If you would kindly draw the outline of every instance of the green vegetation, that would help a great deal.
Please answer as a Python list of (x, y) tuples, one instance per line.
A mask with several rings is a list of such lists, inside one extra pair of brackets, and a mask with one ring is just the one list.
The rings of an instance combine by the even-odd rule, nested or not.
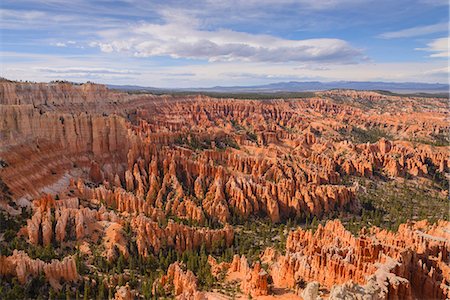
[[(14, 207), (14, 203), (12, 200), (12, 194), (9, 188), (0, 177), (0, 197), (3, 198), (3, 201), (7, 201), (8, 203)], [(0, 164), (0, 169), (8, 166), (6, 162), (5, 161), (1, 161)]]
[(389, 91), (383, 90), (374, 90), (374, 92), (389, 96), (409, 97), (434, 98), (438, 98), (449, 99), (449, 94), (440, 92), (438, 93), (426, 93), (422, 92), (412, 93), (397, 93)]
[(210, 254), (223, 259), (231, 259), (232, 255), (225, 253), (224, 241), (219, 241), (208, 251), (202, 246), (200, 250), (180, 253), (171, 248), (162, 249), (157, 256), (149, 253), (148, 257), (141, 256), (138, 252), (135, 238), (132, 233), (131, 227), (128, 222), (124, 227), (125, 236), (128, 241), (127, 245), (129, 254), (127, 259), (116, 249), (117, 259), (111, 262), (107, 260), (101, 254), (103, 250), (100, 244), (91, 244), (92, 256), (83, 255), (77, 247), (71, 248), (63, 248), (56, 244), (46, 246), (32, 245), (27, 242), (24, 237), (17, 237), (18, 230), (26, 224), (26, 219), (31, 217), (24, 212), (23, 216), (11, 218), (4, 213), (0, 211), (0, 255), (11, 255), (14, 249), (23, 250), (32, 258), (48, 262), (52, 259), (61, 259), (68, 255), (74, 255), (78, 272), (81, 276), (91, 279), (75, 283), (65, 283), (62, 291), (54, 291), (45, 279), (43, 274), (24, 285), (20, 284), (15, 277), (3, 277), (0, 283), (0, 293), (2, 299), (25, 299), (29, 298), (36, 299), (66, 299), (111, 299), (115, 291), (107, 284), (115, 277), (117, 282), (111, 286), (129, 284), (131, 288), (140, 291), (144, 299), (152, 299), (164, 297), (170, 297), (161, 289), (157, 289), (157, 294), (153, 294), (152, 288), (156, 279), (166, 272), (169, 265), (176, 261), (184, 262), (187, 268), (194, 272), (198, 279), (199, 286), (205, 290), (213, 288), (215, 284), (215, 279), (211, 274), (210, 267), (206, 260)]
[(259, 254), (268, 247), (272, 247), (283, 253), (285, 250), (286, 240), (290, 231), (300, 227), (306, 230), (311, 229), (315, 230), (320, 223), (324, 223), (326, 219), (332, 219), (338, 215), (324, 216), (321, 222), (317, 217), (301, 216), (287, 219), (279, 223), (273, 223), (267, 216), (250, 216), (248, 219), (238, 218), (234, 214), (232, 223), (235, 229), (234, 241), (233, 246), (225, 251), (226, 256), (231, 257), (235, 254), (245, 255), (250, 263), (259, 260)]
[(413, 143), (417, 143), (429, 145), (437, 147), (446, 146), (450, 146), (450, 135), (444, 134), (430, 134), (428, 138), (429, 139), (421, 139), (413, 138), (409, 140)]
[(448, 209), (448, 199), (432, 186), (410, 180), (392, 181), (387, 182), (364, 179), (359, 179), (360, 184), (365, 191), (358, 193), (358, 197), (361, 204), (361, 212), (357, 215), (350, 215), (342, 221), (348, 229), (356, 234), (363, 226), (367, 227), (376, 226), (394, 231), (397, 230), (399, 225), (409, 220), (418, 220), (427, 219), (431, 222), (435, 222), (439, 219), (449, 220)]
[(231, 124), (236, 131), (240, 133), (245, 133), (248, 140), (249, 140), (253, 142), (257, 142), (257, 136), (252, 128), (247, 128), (237, 122), (233, 119), (229, 122), (231, 122)]
[(213, 149), (213, 141), (215, 147), (219, 150), (224, 150), (227, 148), (232, 148), (239, 149), (239, 146), (232, 136), (228, 135), (218, 136), (212, 138), (208, 137), (200, 138), (196, 136), (198, 135), (193, 134), (189, 134), (185, 136), (180, 136), (175, 142), (175, 144), (183, 146), (196, 151), (199, 151), (207, 149)]
[(365, 129), (357, 127), (352, 127), (350, 131), (343, 129), (339, 131), (345, 140), (349, 140), (356, 143), (360, 144), (369, 142), (370, 143), (374, 143), (383, 138), (388, 139), (392, 139), (391, 135), (385, 131), (377, 127)]

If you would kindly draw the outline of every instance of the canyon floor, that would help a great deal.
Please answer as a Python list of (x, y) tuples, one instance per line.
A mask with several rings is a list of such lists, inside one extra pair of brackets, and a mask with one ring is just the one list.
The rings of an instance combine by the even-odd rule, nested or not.
[(101, 84), (34, 83), (1, 80), (0, 85), (0, 299), (321, 299), (450, 299), (449, 147), (448, 98), (397, 95), (371, 91), (337, 90), (309, 93), (300, 98), (242, 99), (201, 95), (157, 95), (109, 90)]

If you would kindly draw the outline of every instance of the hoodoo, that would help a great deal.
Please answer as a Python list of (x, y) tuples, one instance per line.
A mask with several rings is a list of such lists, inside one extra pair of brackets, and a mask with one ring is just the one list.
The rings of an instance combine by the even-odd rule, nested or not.
[(131, 94), (108, 90), (104, 85), (59, 83), (43, 84), (0, 81), (0, 266), (1, 292), (31, 299), (38, 293), (48, 296), (129, 299), (171, 298), (186, 299), (271, 298), (308, 299), (445, 299), (450, 297), (449, 284), (450, 225), (447, 214), (449, 147), (439, 143), (449, 129), (446, 103), (442, 98), (398, 96), (370, 92), (341, 90), (316, 93), (307, 98), (266, 100), (218, 99), (209, 96)]

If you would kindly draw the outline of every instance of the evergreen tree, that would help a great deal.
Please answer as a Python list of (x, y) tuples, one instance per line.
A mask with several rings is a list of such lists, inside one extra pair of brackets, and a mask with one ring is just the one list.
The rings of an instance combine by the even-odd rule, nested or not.
[(101, 279), (101, 284), (100, 282), (98, 291), (97, 295), (97, 299), (99, 300), (101, 300), (105, 299), (105, 294), (104, 296), (105, 291), (105, 287), (103, 282)]
[(84, 284), (84, 298), (82, 299), (87, 300), (88, 300), (89, 296), (89, 286), (87, 281), (85, 281)]
[(68, 284), (66, 286), (66, 300), (71, 300), (70, 288)]
[(54, 291), (51, 287), (49, 293), (49, 300), (51, 300), (55, 299)]

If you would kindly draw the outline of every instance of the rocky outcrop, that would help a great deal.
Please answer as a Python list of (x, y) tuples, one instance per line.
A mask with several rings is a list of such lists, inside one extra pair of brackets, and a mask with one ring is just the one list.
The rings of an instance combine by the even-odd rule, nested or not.
[[(38, 196), (43, 190), (48, 189), (55, 194), (67, 187), (69, 180), (82, 172), (83, 168), (88, 167), (92, 158), (101, 163), (111, 163), (111, 168), (117, 170), (126, 159), (127, 147), (127, 132), (125, 120), (116, 116), (94, 116), (85, 114), (73, 115), (62, 115), (52, 112), (41, 115), (36, 110), (19, 107), (6, 108), (0, 105), (0, 113), (6, 117), (0, 125), (0, 155), (2, 159), (8, 162), (8, 167), (0, 169), (0, 175), (15, 197), (28, 196), (26, 197)], [(97, 184), (103, 180), (101, 168), (94, 163), (91, 167), (91, 177)]]
[(81, 179), (76, 183), (72, 182), (71, 186), (75, 188), (79, 196), (89, 199), (89, 201), (96, 204), (103, 203), (108, 207), (122, 213), (137, 214), (143, 213), (146, 216), (155, 221), (163, 220), (165, 216), (164, 211), (152, 205), (144, 199), (138, 197), (131, 192), (128, 192), (121, 187), (117, 187), (113, 189), (108, 189), (104, 186), (93, 188), (87, 187)]
[(43, 273), (46, 279), (55, 290), (61, 290), (61, 281), (69, 281), (74, 282), (78, 280), (78, 275), (74, 258), (70, 257), (66, 257), (61, 261), (53, 260), (49, 263), (46, 263), (38, 259), (35, 260), (30, 258), (27, 254), (22, 251), (15, 250), (11, 256), (0, 256), (0, 275), (5, 276), (16, 276), (21, 284), (25, 284), (29, 278), (36, 277)]
[(241, 284), (241, 291), (246, 295), (250, 295), (253, 297), (267, 295), (269, 291), (268, 284), (268, 273), (263, 269), (261, 267), (260, 263), (255, 263), (252, 269), (246, 275)]
[(69, 241), (80, 241), (87, 237), (92, 241), (98, 241), (102, 235), (105, 249), (104, 254), (108, 260), (114, 260), (119, 252), (123, 254), (125, 258), (128, 257), (127, 242), (123, 236), (122, 221), (114, 212), (107, 211), (103, 206), (97, 210), (84, 207), (80, 205), (78, 198), (72, 198), (56, 200), (50, 196), (46, 196), (36, 199), (33, 203), (34, 214), (27, 222), (26, 231), (30, 244), (47, 246), (55, 242), (59, 245)]
[(105, 255), (108, 260), (111, 261), (115, 259), (117, 255), (116, 251), (118, 251), (127, 259), (129, 255), (127, 245), (127, 241), (124, 236), (123, 232), (123, 228), (121, 224), (117, 223), (111, 223), (108, 225), (106, 225), (105, 234), (103, 239), (105, 248)]
[(450, 224), (442, 221), (434, 225), (422, 222), (403, 224), (396, 233), (373, 228), (368, 231), (361, 231), (359, 237), (355, 237), (343, 227), (339, 220), (327, 222), (325, 226), (320, 225), (315, 232), (299, 229), (290, 233), (286, 243), (286, 255), (277, 255), (271, 248), (262, 255), (262, 260), (269, 264), (269, 272), (273, 279), (274, 286), (281, 287), (296, 288), (299, 281), (317, 281), (325, 287), (334, 289), (332, 295), (339, 297), (346, 293), (361, 296), (368, 294), (382, 298), (411, 299), (415, 297), (424, 298), (443, 299), (448, 296), (449, 290), (446, 283), (449, 280), (444, 261), (450, 249), (448, 228)]
[[(305, 288), (302, 292), (301, 295), (303, 299), (304, 300), (317, 300), (319, 297), (319, 283), (317, 282), (311, 282), (307, 284)], [(340, 298), (343, 299), (345, 299), (345, 297)]]
[(146, 257), (150, 252), (157, 253), (163, 248), (170, 247), (179, 252), (183, 252), (189, 250), (199, 249), (203, 245), (208, 249), (214, 249), (220, 247), (228, 247), (233, 243), (234, 233), (232, 226), (227, 225), (222, 229), (215, 230), (203, 228), (195, 228), (169, 221), (166, 227), (160, 227), (158, 223), (153, 221), (142, 215), (140, 215), (132, 219), (131, 226), (137, 237), (137, 245), (139, 253)]
[(245, 256), (234, 255), (232, 262), (221, 262), (219, 265), (216, 260), (212, 257), (207, 258), (211, 268), (211, 272), (216, 278), (220, 278), (221, 275), (226, 274), (225, 279), (229, 281), (239, 281), (241, 292), (245, 295), (253, 297), (268, 295), (269, 291), (269, 274), (262, 268), (260, 263), (256, 262), (251, 268)]
[(130, 288), (127, 284), (126, 286), (120, 286), (117, 290), (114, 299), (117, 300), (130, 300), (134, 299), (130, 290)]
[(375, 170), (381, 171), (392, 177), (401, 177), (407, 175), (425, 177), (429, 176), (431, 170), (437, 170), (442, 173), (449, 171), (450, 163), (445, 153), (446, 149), (421, 145), (414, 147), (411, 143), (405, 142), (391, 142), (383, 138), (374, 144), (363, 144), (355, 146), (344, 143), (336, 151), (337, 155), (345, 151), (346, 156), (340, 156), (336, 161), (342, 168), (345, 174), (372, 177)]
[(207, 298), (205, 296), (202, 292), (198, 291), (197, 283), (197, 279), (194, 274), (190, 270), (184, 271), (181, 265), (177, 261), (168, 267), (167, 274), (162, 276), (159, 280), (155, 282), (154, 290), (156, 291), (156, 285), (160, 285), (166, 290), (172, 294), (178, 299), (185, 300), (183, 299), (203, 300)]

